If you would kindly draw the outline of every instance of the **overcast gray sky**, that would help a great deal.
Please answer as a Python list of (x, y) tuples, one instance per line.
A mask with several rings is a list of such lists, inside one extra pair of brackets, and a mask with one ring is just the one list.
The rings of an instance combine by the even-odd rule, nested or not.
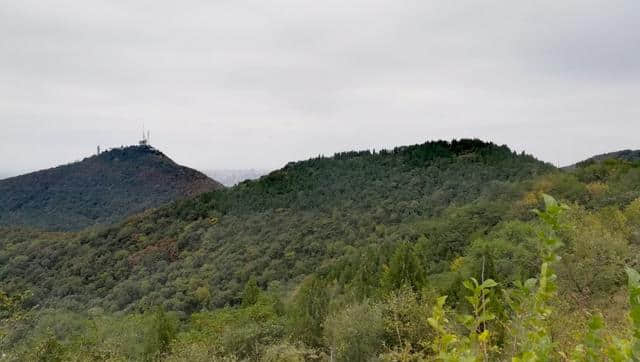
[(523, 150), (553, 164), (566, 165), (593, 154), (626, 148), (640, 148), (640, 0), (433, 1), (425, 0), (220, 0), (197, 1), (67, 0), (0, 0), (0, 172), (16, 173), (48, 167), (86, 157), (99, 144), (106, 147), (136, 143), (143, 123), (152, 131), (152, 143), (180, 163), (201, 169), (226, 168), (278, 168), (288, 161), (353, 149), (384, 148), (442, 138), (478, 137)]

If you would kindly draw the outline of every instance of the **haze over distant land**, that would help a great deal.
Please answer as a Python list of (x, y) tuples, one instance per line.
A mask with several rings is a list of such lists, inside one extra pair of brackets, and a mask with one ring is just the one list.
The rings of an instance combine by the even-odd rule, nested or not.
[(269, 173), (269, 170), (263, 169), (217, 169), (215, 170), (207, 170), (203, 171), (206, 175), (228, 187), (233, 186), (243, 181), (248, 180), (253, 180), (258, 178)]
[(92, 153), (97, 144), (109, 147), (136, 143), (143, 123), (151, 130), (152, 143), (179, 163), (198, 169), (280, 168), (289, 161), (348, 150), (377, 149), (438, 139), (476, 137), (533, 154), (538, 158), (562, 166), (611, 150), (640, 148), (640, 102), (640, 55), (639, 0), (496, 1), (479, 2), (468, 0), (452, 2), (372, 0), (337, 1), (279, 0), (241, 4), (192, 0), (168, 2), (128, 1), (48, 2), (25, 0), (1, 3), (0, 12), (0, 170), (22, 172), (50, 167)]

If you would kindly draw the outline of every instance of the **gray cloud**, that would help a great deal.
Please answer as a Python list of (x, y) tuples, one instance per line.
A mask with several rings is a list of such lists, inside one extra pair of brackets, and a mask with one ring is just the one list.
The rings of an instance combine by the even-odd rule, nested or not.
[(638, 148), (640, 76), (640, 4), (634, 0), (498, 1), (338, 0), (210, 1), (21, 1), (0, 3), (0, 170), (18, 172), (52, 166), (84, 157), (99, 144), (105, 147), (136, 142), (143, 121), (152, 131), (153, 143), (179, 162), (202, 169), (223, 168), (276, 168), (289, 161), (351, 149), (390, 147), (440, 138), (477, 137), (506, 144), (557, 164), (567, 164), (596, 153), (626, 148)]

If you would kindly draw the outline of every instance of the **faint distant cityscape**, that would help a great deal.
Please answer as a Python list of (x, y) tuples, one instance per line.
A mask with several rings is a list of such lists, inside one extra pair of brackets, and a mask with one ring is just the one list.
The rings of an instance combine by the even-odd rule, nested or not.
[(215, 170), (209, 170), (203, 171), (206, 175), (228, 187), (233, 186), (243, 181), (257, 179), (266, 174), (270, 172), (270, 170), (262, 169), (219, 169)]

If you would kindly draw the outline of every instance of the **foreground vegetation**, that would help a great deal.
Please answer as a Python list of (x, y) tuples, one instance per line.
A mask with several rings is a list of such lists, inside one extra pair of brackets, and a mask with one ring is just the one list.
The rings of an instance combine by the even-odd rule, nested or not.
[[(237, 360), (293, 361), (314, 360), (359, 360), (420, 361), (424, 360), (467, 361), (509, 360), (522, 361), (570, 360), (575, 361), (630, 361), (640, 359), (640, 274), (627, 267), (630, 319), (607, 331), (602, 312), (596, 309), (578, 311), (584, 315), (560, 316), (556, 314), (560, 307), (554, 301), (558, 294), (556, 267), (561, 259), (558, 253), (563, 246), (561, 236), (568, 230), (565, 215), (569, 207), (545, 195), (545, 210), (538, 213), (541, 223), (537, 225), (537, 242), (541, 264), (538, 277), (505, 285), (484, 277), (487, 270), (488, 255), (482, 255), (481, 281), (473, 277), (463, 282), (460, 291), (467, 303), (459, 300), (456, 308), (447, 303), (448, 296), (435, 297), (432, 289), (423, 284), (423, 268), (414, 251), (406, 244), (399, 245), (383, 271), (379, 298), (358, 299), (325, 276), (312, 276), (303, 282), (288, 301), (284, 302), (277, 290), (262, 291), (252, 277), (244, 287), (241, 306), (193, 314), (187, 321), (181, 322), (162, 308), (142, 314), (106, 316), (102, 311), (90, 310), (87, 317), (58, 311), (39, 314), (38, 320), (32, 320), (21, 307), (23, 296), (0, 295), (0, 309), (3, 313), (3, 339), (10, 338), (15, 329), (36, 323), (28, 342), (16, 343), (5, 359), (57, 361), (83, 360), (176, 360), (180, 361)], [(584, 324), (575, 329), (583, 343), (562, 345), (555, 340), (554, 327), (566, 329), (574, 317), (584, 318)], [(612, 266), (598, 263), (591, 271), (595, 273)], [(640, 200), (632, 208), (640, 210)]]
[(430, 144), (383, 154), (349, 154), (292, 165), (269, 177), (142, 215), (117, 226), (75, 234), (47, 233), (14, 229), (4, 230), (0, 256), (2, 351), (5, 360), (155, 360), (178, 361), (237, 360), (284, 361), (319, 360), (459, 361), (494, 360), (537, 361), (555, 360), (598, 361), (625, 361), (640, 358), (640, 284), (638, 256), (640, 237), (640, 167), (635, 163), (617, 160), (584, 164), (570, 172), (558, 171), (531, 158), (488, 144), (472, 142), (457, 144)]

